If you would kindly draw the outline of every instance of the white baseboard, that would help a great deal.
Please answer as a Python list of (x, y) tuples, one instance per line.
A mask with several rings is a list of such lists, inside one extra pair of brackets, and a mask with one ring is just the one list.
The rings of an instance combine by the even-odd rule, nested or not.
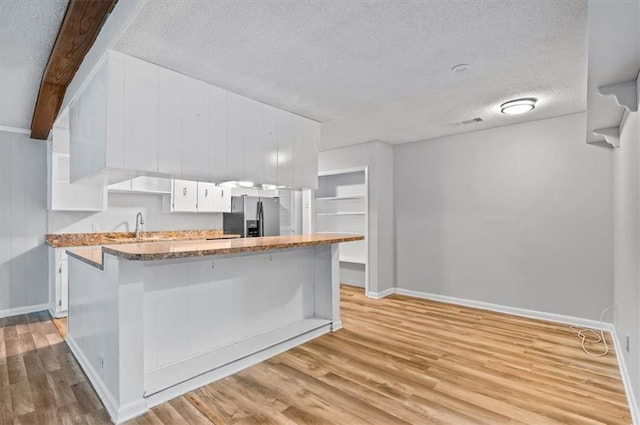
[(129, 405), (119, 406), (111, 393), (106, 386), (104, 382), (88, 360), (71, 335), (67, 335), (66, 342), (74, 356), (89, 379), (89, 382), (93, 387), (110, 416), (113, 423), (119, 424), (135, 417), (139, 416), (147, 411), (146, 402), (142, 399)]
[(400, 288), (394, 288), (396, 294), (460, 305), (468, 307), (478, 308), (518, 316), (537, 319), (594, 329), (611, 331), (613, 328), (613, 324), (596, 320), (545, 312), (495, 304), (479, 301), (465, 299)]
[(0, 318), (2, 318), (20, 315), (49, 310), (48, 309), (50, 304), (42, 304), (22, 307), (10, 309), (0, 310)]
[(396, 288), (389, 288), (385, 290), (380, 292), (375, 292), (369, 291), (365, 294), (368, 298), (377, 299), (381, 299), (387, 296), (394, 294)]
[(614, 347), (626, 395), (632, 418), (633, 425), (640, 425), (640, 412), (633, 389), (623, 353), (623, 349), (618, 338), (618, 334), (614, 328), (611, 333), (614, 343)]
[(333, 321), (331, 325), (331, 331), (334, 332), (338, 330), (343, 328), (343, 324), (342, 320), (337, 320), (339, 321)]

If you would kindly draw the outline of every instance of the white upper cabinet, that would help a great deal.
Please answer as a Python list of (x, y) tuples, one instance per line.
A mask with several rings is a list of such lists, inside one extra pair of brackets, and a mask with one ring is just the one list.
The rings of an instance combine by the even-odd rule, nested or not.
[(215, 183), (197, 182), (197, 212), (214, 212), (215, 204), (215, 194), (214, 192), (216, 188)]
[(302, 119), (302, 139), (303, 141), (301, 157), (296, 159), (296, 167), (302, 168), (301, 179), (296, 185), (296, 187), (303, 188), (314, 189), (318, 189), (318, 149), (320, 138), (320, 123), (306, 119)]
[(209, 154), (209, 168), (208, 177), (219, 182), (227, 181), (228, 171), (227, 163), (228, 159), (227, 134), (228, 123), (227, 98), (227, 91), (213, 86), (208, 86), (209, 106), (209, 132), (208, 136)]
[(126, 55), (124, 62), (124, 103), (123, 107), (124, 121), (124, 168), (134, 170), (153, 172), (158, 172), (158, 135), (159, 131), (158, 102), (158, 66)]
[(232, 192), (230, 188), (216, 186), (213, 189), (213, 199), (214, 197), (213, 206), (213, 212), (231, 212), (231, 200)]
[(243, 180), (260, 183), (264, 183), (264, 141), (263, 118), (263, 110), (265, 105), (251, 99), (247, 99), (245, 103), (244, 123), (245, 133), (245, 138), (243, 159), (244, 165)]
[(158, 91), (158, 123), (159, 127), (158, 136), (158, 172), (171, 175), (182, 175), (182, 82), (183, 78), (180, 74), (163, 68), (159, 68), (158, 73), (158, 80), (159, 84)]
[(231, 189), (217, 186), (214, 183), (189, 181), (183, 180), (174, 180), (173, 184), (171, 212), (196, 212), (200, 213), (227, 212), (231, 212)]
[(267, 184), (278, 185), (278, 109), (265, 105), (264, 104), (263, 113), (264, 149), (264, 179), (263, 183)]
[(277, 123), (278, 143), (278, 185), (288, 187), (294, 187), (294, 162), (295, 128), (294, 115), (284, 111), (278, 111)]
[(209, 145), (208, 141), (209, 131), (209, 106), (208, 85), (200, 81), (187, 77), (183, 77), (182, 92), (183, 92), (182, 101), (183, 112), (182, 125), (182, 175), (198, 177), (199, 176), (207, 176), (209, 171)]
[(174, 212), (196, 212), (197, 210), (198, 193), (197, 188), (197, 182), (184, 180), (173, 180), (172, 202), (172, 206), (171, 210)]
[(244, 119), (245, 107), (247, 99), (234, 93), (229, 92), (227, 97), (228, 107), (228, 128), (227, 151), (228, 179), (236, 181), (245, 180), (243, 175), (244, 171), (244, 160), (245, 126), (246, 124)]
[(231, 181), (248, 181), (292, 187), (316, 188), (317, 184), (317, 150), (319, 134), (319, 123), (272, 107), (200, 81), (114, 51), (109, 52), (71, 107), (76, 123), (71, 129), (71, 182), (105, 172), (120, 176), (124, 170), (133, 174), (144, 174), (212, 180), (216, 182)]

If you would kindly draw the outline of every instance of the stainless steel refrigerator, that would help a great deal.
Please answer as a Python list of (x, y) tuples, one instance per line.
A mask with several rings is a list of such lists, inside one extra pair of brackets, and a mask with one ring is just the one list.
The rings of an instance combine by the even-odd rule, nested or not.
[(280, 217), (279, 198), (269, 198), (245, 196), (235, 196), (231, 198), (231, 213), (223, 213), (223, 228), (225, 234), (239, 234), (243, 237), (276, 236), (280, 234)]

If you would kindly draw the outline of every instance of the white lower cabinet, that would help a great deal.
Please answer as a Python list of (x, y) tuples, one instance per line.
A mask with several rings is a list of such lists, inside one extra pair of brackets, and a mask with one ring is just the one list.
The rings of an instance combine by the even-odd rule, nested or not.
[(217, 186), (213, 183), (181, 180), (174, 180), (172, 196), (172, 212), (231, 212), (231, 190), (228, 188)]
[(53, 317), (63, 317), (67, 315), (68, 305), (68, 257), (66, 253), (66, 248), (49, 248), (49, 256), (50, 274), (49, 278), (50, 286), (49, 290), (50, 298), (50, 312)]

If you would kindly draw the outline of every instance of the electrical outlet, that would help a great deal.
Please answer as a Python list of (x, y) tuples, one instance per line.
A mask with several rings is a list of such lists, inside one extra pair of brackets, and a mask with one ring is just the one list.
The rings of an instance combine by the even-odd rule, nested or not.
[(630, 337), (628, 334), (626, 337), (626, 346), (625, 348), (627, 352), (630, 352)]

